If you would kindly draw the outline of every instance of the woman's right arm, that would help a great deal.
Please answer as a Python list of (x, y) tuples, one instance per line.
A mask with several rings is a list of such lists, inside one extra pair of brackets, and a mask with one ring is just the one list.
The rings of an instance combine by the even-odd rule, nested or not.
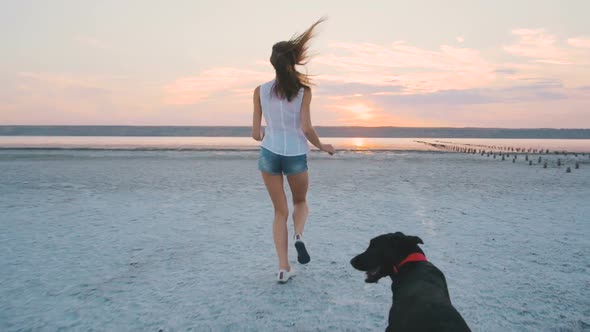
[(253, 99), (254, 108), (253, 113), (252, 138), (258, 141), (262, 141), (263, 137), (264, 137), (264, 133), (261, 128), (262, 112), (260, 97), (260, 88), (259, 86), (254, 90)]
[(312, 96), (311, 89), (307, 88), (304, 91), (304, 93), (301, 110), (301, 124), (303, 132), (306, 137), (309, 141), (311, 143), (319, 149), (332, 155), (335, 153), (335, 150), (331, 144), (322, 144), (318, 135), (313, 126), (311, 121), (310, 108)]

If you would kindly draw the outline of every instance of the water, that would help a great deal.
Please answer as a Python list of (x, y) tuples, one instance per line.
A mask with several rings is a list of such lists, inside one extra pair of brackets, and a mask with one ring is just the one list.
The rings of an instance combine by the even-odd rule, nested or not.
[[(0, 148), (75, 149), (172, 150), (256, 150), (260, 143), (245, 137), (128, 137), (106, 136), (0, 136)], [(467, 147), (471, 145), (501, 146), (518, 148), (547, 149), (553, 151), (590, 152), (590, 139), (476, 139), (454, 138), (397, 138), (331, 137), (322, 139), (323, 142), (333, 144), (337, 149), (344, 150), (430, 151), (439, 150), (420, 141), (432, 143), (443, 142), (458, 146)]]

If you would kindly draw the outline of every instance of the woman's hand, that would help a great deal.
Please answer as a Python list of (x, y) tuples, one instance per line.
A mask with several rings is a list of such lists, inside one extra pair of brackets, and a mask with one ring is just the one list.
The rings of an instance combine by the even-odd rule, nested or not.
[(255, 133), (253, 131), (252, 135), (252, 138), (256, 141), (262, 141), (264, 134), (260, 132), (259, 133)]
[(258, 141), (262, 141), (264, 137), (264, 135), (265, 135), (263, 130), (260, 130), (257, 134), (253, 133), (252, 136), (254, 140)]
[(321, 146), (320, 150), (326, 152), (331, 155), (332, 155), (336, 152), (334, 148), (331, 144), (321, 144)]

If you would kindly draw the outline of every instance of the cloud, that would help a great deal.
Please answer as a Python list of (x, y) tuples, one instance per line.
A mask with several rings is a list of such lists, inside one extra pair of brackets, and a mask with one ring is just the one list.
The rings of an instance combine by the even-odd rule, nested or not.
[[(138, 123), (149, 117), (158, 106), (158, 91), (155, 87), (138, 80), (127, 77), (112, 75), (97, 75), (91, 76), (67, 73), (41, 72), (21, 72), (7, 77), (10, 83), (4, 86), (3, 92), (10, 95), (8, 101), (9, 107), (0, 110), (0, 122), (15, 124), (105, 124)], [(0, 83), (6, 80), (0, 75)]]
[(396, 90), (402, 88), (402, 93), (429, 93), (444, 90), (466, 89), (485, 85), (495, 80), (494, 65), (480, 57), (478, 50), (442, 45), (435, 51), (423, 49), (415, 46), (407, 45), (403, 42), (395, 42), (390, 47), (367, 43), (349, 43), (339, 42), (330, 44), (330, 47), (349, 53), (348, 55), (341, 55), (329, 54), (315, 58), (314, 62), (330, 67), (341, 72), (337, 74), (326, 74), (317, 76), (318, 80), (343, 83), (356, 83), (374, 85)]
[[(541, 90), (540, 85), (525, 93), (520, 88), (537, 84), (560, 77), (559, 65), (573, 64), (565, 51), (556, 46), (556, 37), (542, 29), (517, 29), (512, 31), (519, 39), (515, 44), (502, 47), (507, 51), (524, 58), (525, 61), (516, 60), (511, 63), (493, 62), (486, 59), (476, 50), (464, 47), (442, 45), (432, 50), (410, 45), (402, 40), (386, 45), (366, 43), (330, 42), (330, 53), (313, 58), (314, 68), (324, 72), (312, 77), (318, 84), (314, 90), (314, 100), (328, 105), (334, 110), (345, 111), (342, 105), (348, 105), (349, 115), (357, 114), (356, 119), (366, 121), (359, 114), (376, 116), (375, 106), (361, 107), (350, 103), (362, 101), (368, 102), (375, 101), (377, 97), (392, 97), (399, 103), (406, 105), (423, 105), (437, 103), (452, 105), (468, 105), (518, 102), (519, 98), (526, 101), (535, 96), (533, 90), (537, 89), (536, 98), (556, 99), (564, 97), (561, 92)], [(193, 105), (199, 103), (215, 104), (219, 98), (242, 105), (249, 100), (254, 86), (273, 78), (272, 68), (268, 71), (231, 67), (216, 67), (205, 70), (195, 76), (180, 77), (173, 82), (164, 86), (164, 103), (171, 105)], [(457, 42), (463, 42), (463, 36), (456, 36)], [(268, 65), (268, 61), (258, 61), (254, 63)], [(511, 93), (511, 88), (516, 88), (520, 94)], [(570, 53), (572, 60), (576, 54)]]
[(516, 29), (511, 32), (520, 39), (517, 42), (503, 47), (505, 51), (513, 55), (537, 59), (539, 59), (534, 61), (550, 64), (572, 64), (572, 62), (567, 59), (567, 53), (556, 46), (557, 38), (553, 35), (548, 33), (543, 29)]
[[(314, 90), (314, 120), (324, 125), (388, 125), (411, 126), (465, 125), (487, 125), (496, 124), (525, 126), (542, 123), (536, 115), (553, 116), (580, 126), (588, 126), (588, 114), (578, 123), (561, 115), (565, 112), (578, 116), (588, 111), (590, 78), (590, 37), (578, 36), (569, 39), (557, 36), (543, 29), (517, 29), (512, 31), (513, 41), (480, 51), (465, 46), (463, 36), (457, 36), (449, 41), (455, 46), (443, 45), (432, 48), (418, 47), (402, 40), (388, 44), (332, 42), (325, 54), (313, 58)], [(134, 77), (96, 76), (67, 73), (22, 72), (8, 78), (2, 77), (7, 88), (0, 92), (0, 121), (7, 123), (24, 123), (28, 121), (81, 123), (178, 124), (246, 124), (251, 120), (251, 113), (243, 108), (251, 103), (253, 87), (274, 77), (272, 67), (265, 61), (243, 63), (244, 67), (215, 66), (194, 74), (188, 73), (163, 82), (143, 83)], [(92, 37), (78, 36), (75, 40), (80, 44), (95, 49), (112, 49), (111, 45)], [(499, 113), (507, 119), (497, 119)]]
[(575, 38), (571, 38), (567, 39), (567, 43), (572, 46), (580, 48), (590, 48), (590, 38), (577, 37)]
[(321, 81), (321, 82), (314, 90), (314, 97), (325, 97), (333, 100), (351, 98), (355, 98), (363, 96), (379, 94), (399, 93), (403, 90), (401, 86), (394, 86), (392, 85), (386, 89), (382, 86), (378, 85), (355, 83), (340, 83), (336, 81), (325, 81)]
[[(443, 90), (431, 93), (411, 94), (387, 94), (376, 92), (380, 87), (361, 86), (363, 93), (352, 93), (357, 86), (352, 84), (341, 87), (332, 83), (327, 87), (321, 87), (329, 91), (348, 92), (349, 94), (335, 96), (319, 102), (319, 109), (329, 110), (338, 116), (331, 121), (332, 124), (361, 126), (448, 126), (481, 125), (495, 120), (489, 114), (494, 110), (522, 110), (528, 115), (520, 117), (528, 121), (525, 127), (534, 122), (530, 122), (537, 110), (527, 109), (525, 105), (536, 105), (543, 104), (545, 109), (552, 107), (565, 107), (580, 100), (587, 89), (566, 89), (560, 80), (537, 77), (524, 79), (516, 85), (500, 88), (478, 88), (462, 90)], [(504, 125), (510, 122), (505, 120)]]
[(21, 72), (16, 75), (17, 83), (13, 92), (13, 104), (17, 105), (23, 115), (13, 114), (14, 119), (25, 117), (30, 117), (36, 120), (41, 119), (51, 122), (61, 118), (69, 117), (81, 119), (86, 118), (99, 118), (116, 108), (113, 97), (113, 90), (98, 78), (42, 72)]
[(174, 82), (165, 86), (164, 90), (166, 94), (165, 103), (175, 105), (183, 105), (194, 104), (206, 98), (216, 92), (228, 90), (235, 90), (239, 95), (243, 95), (245, 87), (251, 87), (252, 92), (254, 90), (253, 85), (262, 83), (272, 78), (273, 74), (269, 72), (263, 72), (247, 69), (228, 67), (216, 67), (204, 71), (198, 76), (179, 78)]
[[(563, 87), (562, 81), (538, 77), (524, 80), (509, 87), (499, 88), (478, 88), (462, 90), (443, 90), (431, 93), (411, 94), (387, 93), (376, 92), (381, 87), (361, 86), (362, 93), (353, 93), (356, 85), (344, 85), (343, 87), (333, 84), (323, 89), (349, 93), (329, 97), (319, 102), (319, 109), (325, 109), (337, 114), (337, 118), (332, 120), (332, 124), (367, 126), (436, 126), (473, 124), (472, 120), (468, 119), (468, 109), (488, 111), (493, 108), (504, 109), (522, 109), (522, 105), (544, 103), (551, 105), (557, 105), (553, 102), (561, 102), (565, 105), (580, 99), (579, 95), (583, 94), (585, 90), (575, 91)], [(459, 122), (453, 119), (454, 109), (462, 109), (461, 120), (467, 122)], [(473, 114), (474, 117), (481, 119), (487, 116)], [(531, 109), (527, 113), (534, 114), (535, 110)]]
[(570, 61), (564, 60), (556, 60), (548, 59), (545, 59), (541, 60), (535, 60), (535, 62), (548, 64), (563, 65), (570, 65), (575, 63)]
[(501, 68), (497, 69), (493, 72), (500, 74), (505, 74), (512, 75), (517, 73), (517, 71), (515, 69), (511, 68)]
[(375, 100), (385, 103), (393, 109), (397, 106), (402, 105), (416, 106), (427, 105), (466, 105), (489, 104), (505, 105), (533, 101), (547, 101), (568, 99), (568, 91), (559, 83), (551, 81), (540, 81), (531, 83), (521, 86), (516, 86), (505, 88), (482, 88), (463, 90), (448, 90), (425, 94), (377, 96)]

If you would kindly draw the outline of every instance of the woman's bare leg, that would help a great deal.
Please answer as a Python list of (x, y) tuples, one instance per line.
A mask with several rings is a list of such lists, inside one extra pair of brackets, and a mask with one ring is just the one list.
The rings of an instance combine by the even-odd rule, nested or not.
[(290, 186), (293, 198), (294, 209), (293, 214), (293, 218), (295, 233), (295, 235), (302, 233), (308, 216), (308, 207), (306, 201), (306, 196), (308, 188), (308, 172), (307, 171), (299, 173), (287, 176), (289, 186)]
[(262, 172), (262, 176), (268, 192), (272, 201), (274, 208), (273, 236), (279, 262), (279, 269), (284, 269), (290, 272), (290, 266), (288, 260), (288, 234), (287, 225), (286, 225), (289, 213), (287, 201), (283, 187), (283, 175), (272, 175), (268, 173)]

